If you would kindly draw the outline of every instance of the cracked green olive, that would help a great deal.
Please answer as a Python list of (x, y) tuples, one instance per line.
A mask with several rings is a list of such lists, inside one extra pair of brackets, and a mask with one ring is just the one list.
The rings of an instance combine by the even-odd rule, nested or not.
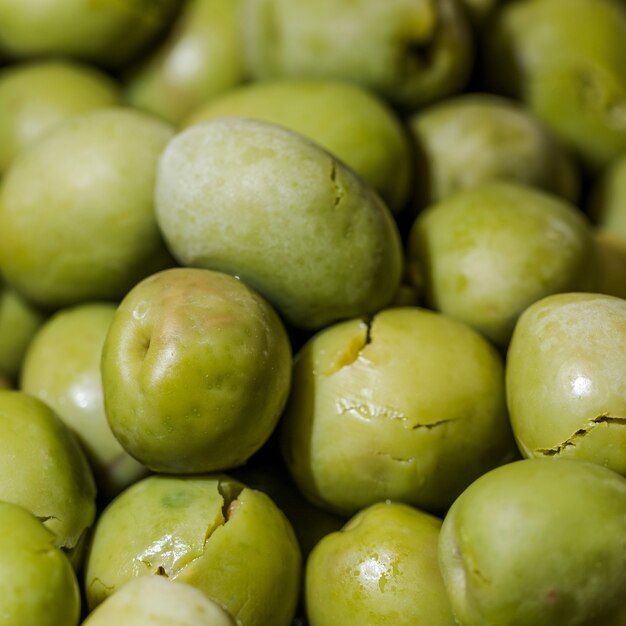
[(173, 133), (168, 125), (148, 115), (128, 109), (112, 108), (89, 112), (71, 118), (55, 128), (17, 158), (6, 173), (0, 193), (0, 267), (7, 280), (30, 300), (50, 308), (74, 305), (88, 300), (121, 298), (132, 285), (145, 276), (172, 263), (158, 230), (154, 215), (153, 195), (158, 157)]
[(432, 307), (473, 327), (502, 349), (507, 346), (517, 318), (530, 304), (552, 293), (595, 288), (597, 279), (597, 260), (592, 230), (584, 216), (577, 208), (549, 194), (516, 184), (500, 182), (488, 182), (457, 193), (430, 207), (418, 217), (410, 233), (409, 256), (417, 277), (424, 280), (427, 303)]
[(465, 14), (455, 0), (336, 0), (243, 0), (241, 18), (245, 59), (253, 78), (319, 78), (343, 80), (354, 83), (378, 93), (396, 105), (412, 110), (425, 103), (459, 91), (468, 79), (473, 55), (470, 29)]
[(129, 62), (146, 47), (172, 16), (181, 4), (179, 0), (20, 0), (0, 0), (0, 55), (18, 59), (45, 56), (74, 57), (110, 67), (119, 67)]
[(543, 456), (589, 460), (605, 465), (626, 477), (626, 300), (598, 294), (570, 293), (547, 297), (535, 303), (522, 314), (515, 329), (508, 354), (506, 372), (507, 399), (514, 433), (521, 451), (527, 457)]
[(592, 463), (572, 460), (528, 459), (500, 467), (480, 477), (457, 499), (445, 517), (440, 535), (439, 550), (441, 570), (457, 623), (466, 626), (622, 626), (626, 623), (626, 532), (626, 480), (615, 472)]
[(513, 457), (514, 447), (505, 405), (503, 363), (492, 346), (471, 328), (437, 313), (417, 308), (399, 308), (382, 311), (370, 323), (354, 319), (329, 327), (312, 338), (297, 355), (290, 399), (283, 420), (282, 444), (285, 461), (303, 494), (315, 504), (342, 514), (351, 514), (364, 507), (387, 498), (402, 501), (430, 511), (443, 511), (470, 482), (489, 469)]
[(295, 535), (285, 516), (267, 496), (224, 476), (167, 477), (153, 476), (136, 483), (117, 497), (101, 515), (96, 526), (86, 564), (85, 587), (89, 607), (93, 609), (123, 584), (137, 577), (159, 575), (194, 586), (227, 609), (241, 626), (289, 626), (294, 616), (300, 587), (301, 558)]
[(80, 563), (86, 534), (94, 521), (96, 512), (95, 501), (96, 489), (91, 470), (81, 448), (71, 432), (54, 412), (43, 402), (20, 391), (0, 390), (0, 489), (0, 500), (14, 503), (24, 507), (38, 517), (55, 536), (54, 545), (63, 549), (77, 568)]
[(125, 92), (127, 101), (133, 106), (159, 116), (177, 125), (197, 107), (210, 99), (242, 82), (244, 78), (243, 60), (240, 42), (237, 15), (239, 0), (190, 0), (185, 5), (179, 18), (172, 26), (169, 36), (164, 39), (161, 46), (130, 76)]
[(80, 609), (80, 597), (77, 579), (70, 563), (65, 555), (57, 548), (54, 534), (29, 512), (20, 506), (0, 501), (0, 595), (0, 626), (75, 626), (79, 623)]
[(287, 334), (277, 314), (267, 302), (242, 282), (228, 275), (196, 268), (175, 268), (155, 274), (136, 285), (126, 296), (115, 313), (104, 343), (101, 366), (105, 411), (113, 433), (128, 452), (152, 470), (170, 473), (193, 473), (223, 470), (243, 464), (264, 444), (277, 424), (288, 395), (291, 375), (291, 349)]
[(161, 576), (144, 576), (127, 582), (95, 609), (83, 623), (83, 626), (144, 626), (148, 625), (153, 626), (236, 626), (234, 621), (219, 605), (208, 598), (201, 591), (183, 583), (170, 581)]
[(9, 66), (0, 70), (0, 173), (6, 170), (13, 159), (25, 147), (63, 121), (74, 115), (91, 110), (115, 105), (120, 100), (119, 88), (111, 78), (89, 66), (69, 61), (53, 60), (40, 61)]
[(409, 506), (389, 501), (373, 505), (361, 511), (347, 523), (341, 531), (328, 535), (315, 547), (306, 564), (305, 585), (305, 603), (310, 626), (336, 626), (340, 624), (366, 624), (370, 626), (413, 626), (420, 624), (431, 626), (454, 626), (450, 604), (447, 598), (438, 564), (437, 551), (441, 520)]
[(512, 101), (489, 94), (469, 94), (443, 101), (417, 113), (410, 119), (410, 126), (419, 148), (425, 158), (424, 173), (418, 190), (425, 204), (439, 201), (458, 191), (491, 180), (509, 181), (540, 188), (575, 202), (579, 191), (578, 171), (570, 156), (547, 128), (523, 108)]
[(57, 312), (43, 325), (30, 343), (21, 371), (20, 388), (25, 392), (40, 399), (50, 406), (78, 437), (93, 468), (99, 495), (105, 502), (148, 471), (125, 452), (111, 431), (107, 421), (104, 409), (101, 373), (101, 354), (106, 334), (117, 310), (114, 304), (90, 303)]
[(505, 4), (489, 29), (485, 54), (487, 65), (485, 74), (497, 90), (522, 98), (530, 109), (574, 149), (591, 169), (602, 167), (626, 150), (626, 15), (622, 0), (533, 0)]
[(335, 81), (313, 80), (277, 80), (253, 83), (227, 93), (211, 101), (196, 111), (187, 122), (187, 126), (224, 116), (248, 117), (284, 126), (311, 139), (342, 161), (376, 190), (395, 214), (404, 207), (409, 195), (412, 171), (411, 149), (407, 133), (392, 111), (382, 100), (353, 84)]
[(390, 213), (378, 196), (349, 169), (320, 147), (301, 136), (278, 126), (244, 118), (220, 118), (187, 129), (172, 140), (161, 158), (156, 190), (156, 212), (158, 223), (173, 254), (181, 264), (218, 270), (236, 275), (267, 298), (289, 322), (298, 327), (318, 328), (335, 320), (375, 312), (390, 302), (400, 282), (402, 266), (401, 244), (397, 228)]

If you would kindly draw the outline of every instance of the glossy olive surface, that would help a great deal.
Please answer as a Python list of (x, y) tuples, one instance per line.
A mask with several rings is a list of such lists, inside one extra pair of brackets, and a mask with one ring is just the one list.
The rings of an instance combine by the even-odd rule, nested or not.
[(146, 575), (163, 575), (172, 580), (192, 585), (226, 608), (241, 626), (289, 626), (294, 615), (299, 592), (301, 557), (293, 531), (283, 514), (267, 496), (224, 476), (167, 477), (154, 475), (128, 488), (101, 515), (95, 530), (86, 566), (85, 583), (88, 604), (91, 609), (101, 603), (119, 587), (134, 578)]
[(307, 561), (305, 583), (305, 600), (310, 626), (331, 626), (351, 623), (372, 626), (413, 626), (418, 623), (433, 626), (455, 626), (439, 569), (437, 550), (441, 520), (409, 506), (387, 501), (364, 509), (349, 521), (341, 531), (330, 534), (317, 545)]
[(328, 80), (268, 80), (245, 85), (212, 100), (194, 112), (186, 122), (187, 126), (224, 116), (236, 116), (252, 118), (284, 126), (311, 139), (341, 160), (376, 190), (394, 213), (403, 208), (409, 196), (412, 173), (412, 157), (409, 137), (399, 119), (382, 99), (351, 83)]
[(181, 5), (181, 0), (18, 0), (0, 0), (0, 55), (19, 59), (46, 56), (74, 57), (110, 67), (118, 67), (129, 62), (153, 39)]
[(506, 371), (507, 398), (513, 429), (520, 448), (525, 456), (542, 456), (590, 460), (609, 467), (626, 476), (626, 300), (598, 294), (572, 293), (552, 296), (541, 300), (526, 310), (517, 324), (509, 350)]
[(388, 498), (406, 502), (430, 511), (443, 511), (472, 480), (515, 454), (504, 399), (504, 374), (502, 360), (490, 344), (469, 327), (437, 313), (417, 308), (399, 308), (383, 311), (368, 323), (357, 319), (332, 326), (314, 336), (296, 356), (291, 396), (283, 420), (282, 444), (285, 460), (299, 488), (313, 503), (342, 514), (353, 514), (361, 508)]

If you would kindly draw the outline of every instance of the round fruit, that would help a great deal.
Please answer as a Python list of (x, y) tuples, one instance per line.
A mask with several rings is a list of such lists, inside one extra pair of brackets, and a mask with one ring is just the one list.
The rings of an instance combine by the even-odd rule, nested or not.
[(159, 472), (194, 473), (227, 469), (244, 463), (268, 438), (276, 425), (288, 396), (291, 373), (291, 350), (287, 334), (280, 320), (268, 303), (238, 280), (228, 275), (201, 269), (175, 268), (151, 276), (134, 287), (120, 304), (109, 329), (102, 354), (102, 377), (106, 415), (113, 432), (124, 448), (147, 467)]
[(444, 520), (439, 543), (441, 569), (457, 623), (467, 626), (620, 626), (626, 622), (626, 532), (626, 480), (610, 470), (591, 463), (570, 460), (530, 459), (499, 467), (478, 479), (455, 502)]
[(584, 459), (605, 465), (626, 476), (626, 300), (597, 294), (572, 293), (556, 295), (540, 300), (526, 310), (518, 321), (508, 353), (506, 373), (507, 398), (513, 429), (521, 451), (526, 456), (541, 456)]
[(161, 158), (156, 193), (157, 220), (174, 255), (182, 264), (215, 269), (236, 275), (267, 298), (289, 322), (299, 327), (318, 328), (334, 320), (377, 311), (391, 300), (400, 282), (402, 261), (400, 238), (393, 219), (379, 197), (354, 174), (334, 157), (303, 137), (278, 126), (242, 118), (222, 118), (186, 129), (171, 141)]
[(326, 536), (313, 550), (306, 564), (305, 591), (306, 612), (311, 626), (335, 626), (339, 624), (366, 624), (370, 626), (413, 626), (417, 624), (432, 626), (455, 626), (439, 569), (437, 550), (441, 520), (411, 507), (387, 501), (372, 506), (360, 512), (347, 523), (341, 531)]

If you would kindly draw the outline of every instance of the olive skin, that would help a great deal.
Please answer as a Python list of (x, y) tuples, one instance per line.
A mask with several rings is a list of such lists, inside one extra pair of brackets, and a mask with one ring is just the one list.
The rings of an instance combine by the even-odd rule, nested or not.
[(476, 480), (455, 502), (444, 519), (439, 542), (439, 556), (442, 573), (456, 621), (466, 626), (621, 626), (626, 618), (626, 604), (623, 592), (626, 585), (626, 536), (624, 529), (626, 514), (626, 480), (615, 472), (592, 463), (572, 460), (527, 459), (499, 467)]
[(437, 550), (441, 520), (409, 506), (388, 501), (373, 505), (361, 511), (348, 522), (341, 531), (328, 535), (317, 544), (306, 563), (305, 592), (306, 613), (311, 626), (332, 626), (336, 624), (359, 623), (371, 626), (428, 624), (432, 626), (455, 626), (439, 569)]
[(514, 332), (508, 354), (506, 372), (507, 398), (513, 430), (522, 453), (528, 457), (542, 456), (588, 460), (604, 465), (626, 476), (626, 329), (626, 300), (601, 294), (567, 293), (544, 298), (527, 309), (520, 318)]
[(289, 626), (294, 616), (300, 588), (301, 555), (291, 526), (270, 498), (225, 476), (204, 476), (182, 477), (152, 476), (132, 485), (112, 502), (99, 518), (86, 562), (85, 586), (88, 605), (92, 610), (126, 582), (144, 575), (165, 575), (171, 580), (195, 586), (227, 610), (241, 626)]

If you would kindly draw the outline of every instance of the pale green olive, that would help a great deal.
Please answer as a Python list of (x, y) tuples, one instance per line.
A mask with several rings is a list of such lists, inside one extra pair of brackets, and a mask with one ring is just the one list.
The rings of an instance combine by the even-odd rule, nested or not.
[(243, 0), (241, 15), (244, 51), (249, 71), (254, 78), (315, 78), (344, 80), (358, 84), (379, 94), (396, 105), (412, 110), (421, 105), (461, 90), (468, 78), (473, 56), (470, 30), (466, 15), (456, 0), (337, 0)]
[(105, 337), (116, 311), (116, 305), (91, 303), (59, 311), (42, 326), (29, 346), (21, 373), (20, 388), (25, 392), (40, 399), (50, 406), (78, 437), (93, 468), (100, 499), (107, 501), (121, 490), (147, 473), (147, 469), (127, 454), (112, 433), (107, 421), (104, 409), (101, 373), (101, 355)]
[(127, 582), (95, 609), (83, 623), (83, 626), (170, 626), (236, 626), (232, 618), (216, 603), (211, 600), (199, 590), (186, 584), (167, 580), (161, 576), (144, 576)]
[(506, 373), (507, 399), (514, 433), (523, 454), (530, 457), (550, 457), (583, 459), (605, 465), (626, 476), (626, 347), (626, 300), (598, 294), (571, 293), (551, 296), (534, 303), (521, 316), (515, 329), (508, 354)]
[(85, 588), (89, 607), (94, 608), (125, 583), (140, 576), (159, 575), (196, 587), (228, 610), (240, 626), (289, 626), (294, 616), (300, 588), (301, 555), (292, 528), (282, 513), (266, 495), (223, 476), (168, 477), (154, 476), (140, 481), (123, 492), (101, 515), (95, 529), (86, 565)]
[(80, 594), (76, 576), (68, 559), (56, 546), (55, 536), (34, 516), (21, 506), (0, 501), (0, 595), (0, 626), (77, 626), (80, 614)]
[(173, 132), (169, 126), (143, 113), (119, 108), (98, 110), (73, 117), (54, 129), (15, 160), (7, 172), (0, 193), (0, 267), (7, 280), (31, 300), (51, 308), (71, 305), (89, 300), (120, 298), (141, 278), (172, 263), (160, 236), (154, 216), (153, 196), (158, 158)]
[(63, 121), (74, 115), (98, 108), (113, 106), (119, 101), (119, 87), (111, 78), (89, 66), (64, 60), (45, 60), (8, 66), (0, 71), (0, 173), (6, 170), (12, 161), (24, 148)]
[(351, 514), (362, 508), (388, 498), (409, 503), (429, 511), (444, 511), (470, 482), (489, 469), (514, 457), (515, 451), (505, 406), (503, 365), (500, 357), (489, 343), (469, 327), (437, 313), (417, 308), (398, 308), (382, 311), (370, 322), (352, 320), (326, 328), (311, 339), (297, 355), (290, 399), (283, 420), (283, 453), (291, 474), (305, 496), (317, 505), (342, 514)]
[(507, 346), (517, 318), (530, 304), (552, 293), (595, 288), (597, 277), (597, 257), (591, 228), (584, 216), (577, 208), (551, 195), (517, 184), (498, 182), (487, 182), (453, 195), (430, 207), (419, 216), (410, 232), (409, 255), (411, 262), (421, 270), (426, 288), (426, 299), (430, 306), (470, 325), (503, 349)]
[(86, 535), (94, 520), (96, 512), (95, 501), (96, 490), (91, 470), (81, 448), (69, 429), (49, 407), (39, 400), (19, 391), (0, 390), (0, 492), (0, 500), (14, 503), (24, 507), (38, 517), (54, 535), (54, 545), (63, 549), (77, 568), (80, 563)]
[(418, 192), (424, 204), (440, 201), (456, 192), (490, 180), (509, 181), (540, 188), (575, 202), (578, 196), (580, 184), (576, 167), (570, 156), (548, 129), (527, 111), (512, 101), (489, 94), (468, 94), (438, 103), (415, 114), (410, 121), (410, 126), (425, 162)]
[(350, 170), (334, 157), (302, 136), (275, 125), (242, 118), (220, 118), (187, 129), (172, 140), (161, 157), (156, 192), (156, 212), (158, 223), (173, 254), (183, 264), (214, 269), (236, 275), (267, 298), (289, 322), (298, 327), (318, 328), (337, 319), (375, 312), (390, 302), (400, 282), (402, 266), (402, 253), (398, 230), (388, 210), (377, 195)]
[(26, 58), (48, 56), (75, 57), (111, 67), (118, 67), (127, 63), (147, 46), (182, 4), (180, 0), (20, 0), (0, 0), (0, 54), (15, 58)]
[(306, 564), (305, 587), (306, 612), (311, 626), (335, 626), (339, 624), (366, 624), (370, 626), (413, 626), (420, 624), (431, 626), (454, 626), (454, 621), (439, 568), (437, 550), (441, 520), (409, 506), (388, 501), (365, 508), (349, 521), (340, 532), (332, 533), (320, 541), (311, 554)]
[(626, 535), (624, 531), (626, 516), (626, 480), (611, 470), (591, 463), (569, 460), (528, 459), (500, 467), (478, 478), (455, 502), (446, 516), (440, 535), (439, 550), (441, 569), (457, 623), (466, 626), (620, 626), (626, 623)]
[(412, 158), (409, 137), (399, 120), (384, 101), (353, 84), (344, 82), (323, 80), (277, 80), (256, 82), (231, 91), (199, 108), (185, 123), (189, 126), (220, 117), (233, 116), (252, 118), (280, 125), (310, 138), (342, 161), (376, 190), (394, 213), (404, 208), (409, 196), (412, 174)]
[(240, 42), (237, 15), (240, 0), (189, 0), (185, 5), (180, 17), (172, 26), (169, 36), (164, 39), (161, 45), (130, 77), (125, 92), (127, 101), (133, 106), (159, 116), (177, 125), (194, 109), (203, 103), (242, 82), (244, 78), (243, 58)]
[(223, 470), (243, 464), (263, 445), (276, 425), (288, 396), (291, 374), (291, 349), (286, 332), (278, 316), (266, 301), (240, 281), (228, 275), (201, 269), (175, 268), (154, 275), (137, 284), (126, 296), (116, 311), (107, 334), (102, 354), (101, 370), (106, 414), (113, 433), (130, 454), (152, 470), (171, 473), (193, 473)]
[(505, 4), (488, 30), (485, 55), (487, 80), (498, 90), (522, 98), (532, 111), (578, 152), (589, 168), (596, 169), (604, 166), (626, 149), (626, 15), (622, 0), (536, 0)]

